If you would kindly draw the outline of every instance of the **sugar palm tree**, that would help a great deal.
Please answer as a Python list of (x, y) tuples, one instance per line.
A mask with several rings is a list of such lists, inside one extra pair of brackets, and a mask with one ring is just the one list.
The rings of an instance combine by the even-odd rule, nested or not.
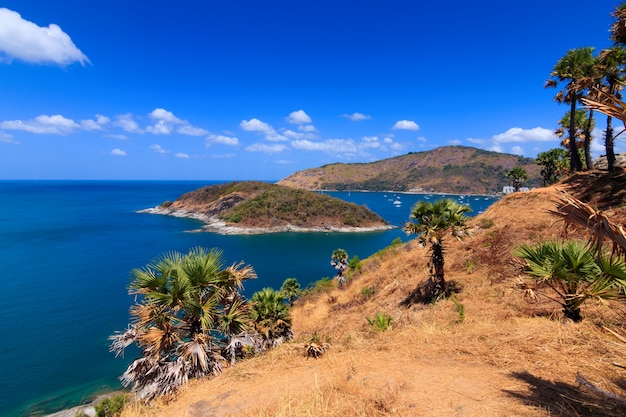
[(403, 228), (407, 234), (416, 234), (421, 244), (430, 246), (430, 270), (432, 285), (430, 292), (431, 299), (436, 299), (446, 296), (447, 287), (444, 275), (444, 237), (451, 235), (459, 239), (469, 235), (469, 231), (466, 225), (467, 215), (472, 209), (467, 205), (463, 205), (451, 199), (441, 199), (434, 202), (421, 201), (414, 205), (410, 214), (410, 221), (405, 224)]
[[(621, 46), (616, 46), (606, 49), (600, 52), (596, 65), (598, 74), (604, 78), (604, 85), (597, 89), (617, 98), (621, 98), (621, 92), (626, 69), (626, 49)], [(614, 136), (612, 124), (612, 116), (609, 114), (607, 118), (605, 134), (605, 149), (608, 167), (608, 171), (611, 172), (615, 170)], [(589, 94), (591, 99), (602, 99), (597, 95)]]
[[(577, 109), (575, 113), (575, 118), (574, 122), (575, 128), (575, 135), (576, 147), (580, 155), (583, 154), (585, 158), (585, 162), (584, 166), (588, 169), (592, 168), (592, 161), (590, 149), (591, 141), (591, 132), (595, 127), (595, 121), (593, 117), (593, 109), (591, 109), (587, 112), (581, 109)], [(570, 137), (565, 135), (571, 125), (571, 113), (568, 111), (559, 121), (559, 128), (554, 132), (561, 140), (561, 144), (565, 149), (570, 149)]]
[(297, 298), (302, 294), (302, 289), (296, 278), (287, 278), (283, 283), (280, 290), (283, 295), (288, 301), (290, 306), (293, 306), (293, 301)]
[(255, 330), (262, 336), (264, 343), (267, 348), (274, 346), (292, 338), (293, 334), (291, 330), (291, 320), (289, 316), (289, 307), (283, 302), (284, 298), (282, 293), (271, 288), (265, 288), (260, 291), (254, 293), (250, 301), (252, 305), (251, 316)]
[(256, 276), (252, 268), (241, 263), (223, 269), (222, 252), (217, 249), (194, 248), (187, 254), (170, 252), (155, 260), (143, 268), (132, 270), (133, 279), (129, 287), (129, 294), (136, 296), (137, 301), (130, 311), (132, 319), (127, 331), (111, 336), (111, 350), (118, 355), (134, 342), (139, 347), (142, 356), (131, 363), (120, 379), (125, 387), (130, 385), (139, 398), (148, 401), (161, 396), (172, 394), (189, 379), (219, 373), (221, 369), (221, 350), (231, 335), (241, 332), (249, 322), (249, 309), (239, 293), (245, 280)]
[(578, 241), (568, 242), (544, 242), (534, 247), (523, 245), (513, 253), (526, 261), (528, 273), (536, 278), (536, 289), (540, 290), (544, 287), (549, 287), (553, 293), (542, 292), (543, 295), (558, 302), (562, 306), (565, 317), (577, 322), (582, 320), (580, 308), (585, 301), (592, 298), (605, 299), (612, 299), (621, 298), (626, 284), (626, 266), (623, 260), (615, 257), (607, 258), (601, 256), (597, 257), (595, 252), (586, 244)]
[[(585, 89), (589, 88), (591, 83), (595, 59), (593, 55), (594, 48), (587, 47), (570, 50), (558, 61), (550, 75), (552, 77), (546, 81), (545, 87), (557, 87), (560, 82), (565, 84), (564, 88), (556, 94), (555, 99), (558, 103), (565, 103), (570, 105), (570, 114), (575, 114), (576, 110), (577, 104), (583, 96)], [(570, 121), (569, 132), (570, 168), (571, 172), (576, 172), (582, 170), (582, 163), (580, 159), (574, 138), (576, 137), (576, 127), (574, 117)]]
[(345, 281), (344, 273), (347, 268), (349, 264), (348, 259), (348, 253), (343, 249), (339, 248), (334, 250), (331, 256), (331, 264), (337, 271), (337, 277), (339, 288), (343, 285)]

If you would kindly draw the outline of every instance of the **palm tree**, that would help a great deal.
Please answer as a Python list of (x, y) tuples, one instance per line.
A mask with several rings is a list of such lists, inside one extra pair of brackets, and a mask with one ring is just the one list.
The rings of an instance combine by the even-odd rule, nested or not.
[(581, 305), (588, 299), (592, 298), (605, 299), (615, 299), (621, 297), (626, 281), (626, 266), (623, 260), (616, 258), (596, 257), (595, 253), (587, 244), (576, 241), (564, 242), (544, 242), (534, 247), (523, 245), (513, 253), (526, 261), (528, 273), (535, 277), (536, 283), (535, 289), (550, 288), (557, 298), (545, 292), (541, 294), (555, 301), (562, 305), (564, 316), (576, 322), (582, 321), (580, 310)]
[[(620, 46), (616, 46), (603, 50), (599, 55), (596, 66), (598, 74), (604, 78), (605, 84), (599, 89), (616, 98), (622, 98), (620, 93), (623, 86), (622, 84), (626, 69), (626, 50)], [(605, 133), (605, 149), (608, 166), (608, 171), (611, 172), (615, 170), (614, 138), (612, 124), (612, 116), (607, 114), (607, 125)], [(597, 95), (593, 95), (589, 98), (596, 99), (602, 99)]]
[[(558, 103), (563, 103), (570, 104), (570, 114), (575, 114), (577, 104), (582, 97), (585, 90), (590, 87), (593, 71), (594, 61), (593, 52), (594, 48), (590, 47), (584, 47), (570, 50), (558, 61), (550, 75), (553, 78), (546, 80), (545, 87), (557, 87), (559, 82), (566, 82), (565, 87), (556, 94), (555, 99)], [(576, 135), (576, 128), (575, 121), (572, 117), (570, 121), (569, 132), (570, 168), (571, 172), (576, 172), (582, 170), (582, 163), (579, 157), (575, 139)]]
[(331, 264), (337, 271), (337, 277), (339, 288), (343, 285), (345, 281), (344, 272), (348, 267), (348, 253), (343, 249), (339, 248), (332, 252), (331, 259)]
[[(585, 110), (577, 109), (575, 113), (575, 118), (574, 122), (575, 128), (575, 135), (576, 147), (579, 153), (579, 157), (582, 152), (586, 160), (584, 166), (588, 169), (592, 168), (592, 162), (590, 149), (591, 141), (591, 132), (595, 126), (595, 121), (593, 117), (593, 109), (590, 109), (588, 114)], [(556, 136), (562, 138), (561, 145), (568, 150), (570, 147), (570, 136), (565, 136), (565, 132), (568, 131), (571, 124), (571, 113), (568, 111), (559, 121), (559, 127), (555, 132)]]
[(280, 291), (283, 295), (288, 301), (290, 306), (292, 306), (295, 299), (299, 297), (302, 293), (301, 287), (296, 278), (287, 278), (283, 283)]
[(129, 294), (136, 296), (137, 301), (130, 311), (132, 318), (131, 323), (125, 332), (111, 336), (111, 349), (117, 355), (122, 354), (125, 348), (135, 343), (141, 351), (142, 356), (132, 362), (120, 379), (125, 387), (130, 385), (139, 398), (148, 401), (161, 396), (171, 395), (190, 378), (197, 378), (221, 372), (221, 351), (229, 337), (245, 329), (250, 321), (248, 308), (239, 292), (243, 287), (243, 281), (256, 276), (251, 267), (238, 264), (223, 269), (222, 252), (216, 249), (193, 248), (186, 254), (171, 251), (142, 268), (132, 270), (133, 279), (129, 287)]
[(451, 235), (460, 240), (465, 236), (469, 235), (469, 231), (466, 226), (467, 214), (472, 211), (468, 205), (463, 205), (451, 199), (441, 199), (434, 202), (419, 201), (412, 209), (410, 215), (411, 221), (407, 222), (403, 228), (407, 234), (415, 234), (422, 245), (430, 245), (430, 270), (432, 285), (429, 291), (432, 301), (446, 296), (447, 286), (444, 277), (444, 237)]
[(516, 167), (507, 172), (506, 176), (512, 178), (513, 178), (513, 182), (514, 192), (518, 192), (520, 189), (523, 182), (528, 179), (528, 175), (525, 170), (521, 167)]
[(272, 347), (292, 338), (293, 334), (291, 330), (291, 320), (289, 316), (289, 308), (283, 301), (284, 297), (282, 293), (271, 288), (265, 288), (260, 291), (254, 293), (251, 299), (252, 307), (251, 314), (254, 328), (262, 337), (266, 348)]

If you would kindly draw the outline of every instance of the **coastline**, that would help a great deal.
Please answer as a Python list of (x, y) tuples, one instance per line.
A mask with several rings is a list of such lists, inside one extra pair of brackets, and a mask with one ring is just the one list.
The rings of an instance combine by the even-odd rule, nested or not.
[(142, 213), (164, 215), (176, 217), (196, 219), (206, 223), (202, 228), (191, 231), (194, 232), (208, 232), (226, 235), (243, 235), (264, 234), (289, 232), (306, 233), (356, 233), (371, 232), (389, 230), (396, 228), (395, 226), (389, 225), (365, 227), (339, 227), (331, 226), (301, 227), (293, 225), (289, 225), (259, 228), (255, 227), (241, 227), (229, 225), (224, 221), (214, 216), (209, 216), (188, 210), (154, 207), (141, 210), (137, 213)]

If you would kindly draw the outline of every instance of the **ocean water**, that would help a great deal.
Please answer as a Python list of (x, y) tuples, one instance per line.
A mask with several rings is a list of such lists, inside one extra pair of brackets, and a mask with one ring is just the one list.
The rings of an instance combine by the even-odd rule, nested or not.
[[(0, 294), (0, 414), (8, 417), (45, 415), (89, 401), (94, 395), (120, 388), (118, 377), (134, 357), (116, 358), (108, 350), (108, 336), (127, 326), (132, 298), (126, 293), (131, 269), (143, 266), (163, 253), (174, 250), (185, 252), (194, 246), (217, 247), (223, 250), (227, 264), (242, 261), (255, 267), (259, 279), (247, 281), (245, 292), (247, 296), (264, 287), (279, 288), (285, 278), (296, 277), (303, 286), (335, 272), (329, 262), (332, 251), (340, 246), (350, 254), (364, 258), (389, 244), (398, 236), (404, 241), (410, 239), (399, 229), (378, 232), (349, 234), (315, 233), (232, 236), (187, 232), (202, 226), (195, 220), (136, 213), (141, 209), (152, 207), (212, 182), (182, 181), (0, 181), (0, 266), (3, 272)], [(413, 194), (328, 192), (328, 194), (369, 207), (394, 225), (400, 226), (407, 220), (410, 207), (420, 199), (435, 199), (441, 196)], [(491, 197), (468, 196), (449, 196), (471, 205), (476, 213), (484, 210), (494, 201)]]

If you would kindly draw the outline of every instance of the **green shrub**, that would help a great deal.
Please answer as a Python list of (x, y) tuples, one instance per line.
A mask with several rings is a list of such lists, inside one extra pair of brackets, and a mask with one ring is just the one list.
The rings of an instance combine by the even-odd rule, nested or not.
[(360, 259), (357, 255), (355, 255), (349, 260), (348, 267), (350, 271), (357, 272), (361, 271), (362, 265)]
[(374, 318), (366, 318), (366, 319), (372, 328), (377, 331), (382, 331), (391, 330), (393, 318), (385, 313), (377, 313)]
[(303, 296), (319, 294), (322, 293), (327, 292), (335, 288), (335, 285), (333, 279), (329, 277), (324, 277), (319, 280), (309, 285), (303, 292)]
[(484, 229), (488, 229), (492, 227), (493, 227), (494, 223), (493, 219), (489, 218), (481, 218), (480, 223), (480, 227)]
[(360, 293), (362, 298), (367, 299), (371, 297), (374, 293), (374, 288), (370, 286), (364, 286), (363, 288), (362, 286)]
[(120, 414), (129, 397), (128, 394), (118, 394), (104, 399), (95, 405), (96, 417), (118, 417)]

